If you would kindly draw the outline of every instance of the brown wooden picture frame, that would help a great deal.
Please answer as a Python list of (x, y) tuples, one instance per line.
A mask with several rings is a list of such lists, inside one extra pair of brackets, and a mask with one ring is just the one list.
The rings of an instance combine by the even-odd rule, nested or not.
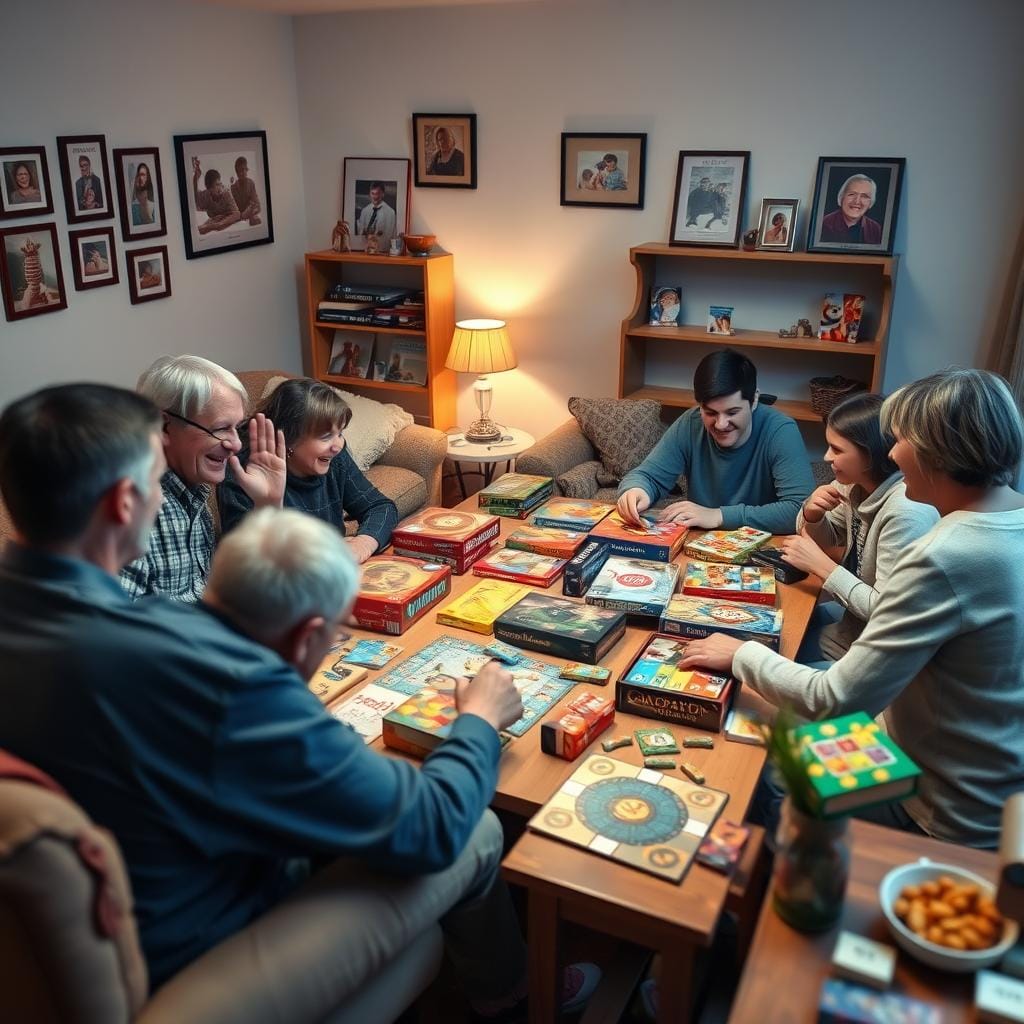
[[(352, 251), (365, 251), (367, 247), (366, 227), (372, 222), (370, 217), (362, 217), (363, 211), (370, 208), (373, 200), (370, 191), (374, 183), (378, 183), (384, 188), (380, 206), (384, 211), (384, 231), (374, 230), (380, 239), (379, 252), (387, 254), (390, 238), (408, 233), (411, 213), (411, 160), (407, 158), (361, 157), (345, 157), (343, 167), (342, 196), (343, 202), (343, 218), (350, 226), (349, 244)], [(388, 211), (395, 217), (393, 226)]]
[(82, 291), (119, 284), (118, 258), (115, 246), (114, 229), (108, 225), (68, 232), (71, 266), (76, 291)]
[[(477, 135), (476, 114), (413, 113), (414, 184), (419, 187), (477, 189)], [(451, 151), (446, 160), (443, 153), (444, 139), (438, 135), (446, 132)]]
[[(165, 298), (171, 296), (171, 283), (169, 269), (168, 249), (166, 245), (161, 245), (126, 251), (126, 266), (131, 304), (139, 304)], [(151, 267), (149, 273), (156, 273), (157, 268), (163, 272), (159, 276), (159, 283), (146, 284), (146, 263), (159, 263), (159, 268)]]
[(561, 138), (560, 185), (560, 205), (641, 210), (644, 206), (647, 133), (594, 133), (562, 132)]
[[(167, 226), (159, 151), (156, 147), (126, 147), (112, 150), (114, 178), (116, 182), (122, 239), (126, 243), (142, 239), (159, 237), (167, 235)], [(143, 167), (146, 172), (146, 183), (141, 188), (137, 180)]]
[[(60, 166), (68, 224), (72, 224), (114, 218), (114, 205), (105, 138), (101, 135), (57, 136), (58, 160)], [(86, 179), (81, 162), (84, 158), (89, 161), (90, 176)]]
[[(41, 146), (0, 147), (0, 220), (43, 216), (54, 213), (53, 197), (49, 177), (45, 148)], [(20, 195), (15, 177), (19, 168), (23, 163), (29, 171), (29, 188), (39, 192), (38, 198), (33, 198), (29, 195)]]
[[(56, 226), (51, 222), (0, 228), (0, 280), (5, 314), (8, 321), (17, 321), (67, 308), (67, 296), (60, 259)], [(19, 258), (21, 262), (18, 278), (12, 277)], [(40, 244), (40, 237), (45, 237), (45, 242)], [(30, 243), (35, 248), (26, 251)]]

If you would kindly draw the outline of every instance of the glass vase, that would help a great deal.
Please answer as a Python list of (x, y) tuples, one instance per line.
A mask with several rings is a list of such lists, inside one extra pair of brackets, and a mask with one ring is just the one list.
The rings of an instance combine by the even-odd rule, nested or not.
[(778, 915), (791, 926), (802, 931), (820, 931), (828, 929), (838, 921), (842, 910), (848, 878), (850, 854), (847, 838), (848, 818), (824, 819), (808, 816), (795, 807), (788, 796), (783, 803), (776, 839), (777, 849), (773, 872), (773, 906)]

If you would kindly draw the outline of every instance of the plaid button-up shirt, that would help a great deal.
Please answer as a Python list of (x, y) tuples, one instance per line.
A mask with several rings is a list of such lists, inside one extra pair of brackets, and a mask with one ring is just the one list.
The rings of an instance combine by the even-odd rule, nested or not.
[(207, 582), (214, 545), (214, 534), (212, 518), (207, 502), (209, 488), (203, 484), (191, 489), (170, 469), (160, 478), (164, 500), (151, 533), (147, 553), (121, 570), (120, 583), (133, 598), (156, 593), (168, 598), (190, 604), (200, 600)]

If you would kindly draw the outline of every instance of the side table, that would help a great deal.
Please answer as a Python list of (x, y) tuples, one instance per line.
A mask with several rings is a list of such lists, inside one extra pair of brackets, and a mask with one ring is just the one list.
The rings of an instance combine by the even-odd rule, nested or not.
[(493, 480), (495, 467), (501, 462), (506, 462), (506, 471), (510, 471), (516, 457), (533, 446), (535, 442), (534, 436), (522, 429), (505, 427), (501, 440), (483, 444), (466, 441), (462, 433), (453, 433), (448, 436), (447, 456), (454, 464), (463, 500), (468, 497), (460, 464), (464, 462), (476, 464), (480, 469), (468, 471), (481, 473), (485, 487)]

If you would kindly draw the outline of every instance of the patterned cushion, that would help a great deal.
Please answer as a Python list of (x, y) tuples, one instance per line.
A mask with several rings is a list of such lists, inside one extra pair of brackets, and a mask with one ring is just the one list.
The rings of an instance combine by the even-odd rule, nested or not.
[(661, 404), (653, 400), (597, 399), (574, 397), (568, 403), (569, 410), (578, 422), (583, 433), (598, 452), (605, 473), (598, 475), (598, 482), (604, 485), (616, 482), (646, 458), (665, 430), (660, 418)]
[(601, 464), (595, 460), (579, 464), (557, 478), (556, 483), (562, 496), (584, 499), (592, 499), (598, 488), (597, 473), (601, 468)]

